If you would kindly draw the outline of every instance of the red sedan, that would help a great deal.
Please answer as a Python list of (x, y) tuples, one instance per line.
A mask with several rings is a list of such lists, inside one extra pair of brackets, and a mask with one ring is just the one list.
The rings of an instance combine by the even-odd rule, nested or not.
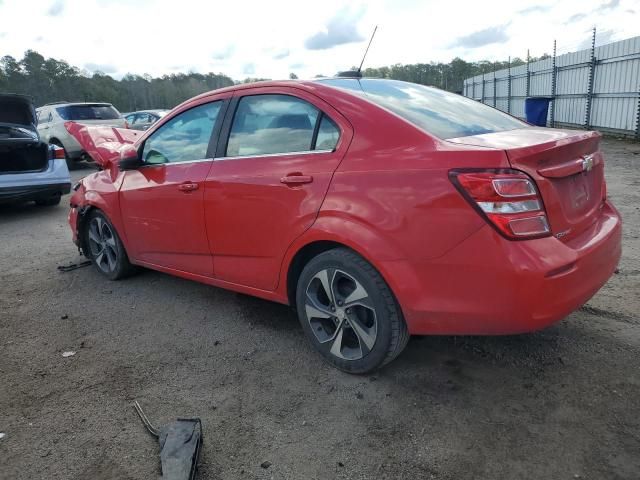
[(585, 303), (611, 276), (621, 255), (621, 218), (607, 196), (599, 133), (533, 127), (486, 105), (437, 89), (391, 80), (337, 78), (306, 82), (270, 82), (236, 86), (207, 93), (181, 104), (144, 133), (70, 124), (66, 126), (103, 168), (74, 187), (69, 220), (75, 242), (103, 275), (115, 281), (141, 266), (294, 306), (309, 341), (333, 366), (352, 373), (365, 373), (394, 359), (404, 349), (410, 334), (509, 334), (535, 331), (558, 321)]

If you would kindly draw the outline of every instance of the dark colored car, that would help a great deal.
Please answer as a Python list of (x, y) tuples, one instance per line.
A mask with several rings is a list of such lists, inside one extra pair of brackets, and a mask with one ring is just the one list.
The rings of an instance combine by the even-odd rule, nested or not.
[(30, 98), (21, 95), (7, 94), (0, 94), (0, 203), (27, 201), (33, 200), (39, 205), (57, 205), (62, 195), (70, 191), (70, 178), (66, 163), (63, 149), (49, 144), (40, 140), (36, 127), (36, 114)]
[(147, 130), (148, 128), (167, 114), (169, 110), (156, 109), (154, 110), (145, 110), (123, 114), (129, 128), (137, 130)]

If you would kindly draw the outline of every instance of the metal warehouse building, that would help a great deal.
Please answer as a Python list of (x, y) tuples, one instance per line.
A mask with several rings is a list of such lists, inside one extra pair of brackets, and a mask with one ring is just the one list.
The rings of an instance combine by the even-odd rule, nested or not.
[(524, 102), (526, 97), (549, 97), (554, 100), (550, 103), (547, 125), (552, 126), (566, 126), (590, 128), (640, 137), (640, 36), (597, 47), (561, 55), (515, 67), (475, 76), (464, 81), (464, 95), (524, 119)]

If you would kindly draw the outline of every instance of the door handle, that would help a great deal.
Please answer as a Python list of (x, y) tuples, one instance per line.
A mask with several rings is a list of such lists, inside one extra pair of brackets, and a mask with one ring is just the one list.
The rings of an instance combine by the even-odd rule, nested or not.
[(199, 184), (197, 183), (189, 182), (185, 182), (183, 183), (178, 185), (178, 190), (182, 191), (183, 192), (189, 192), (197, 190), (199, 188)]
[(313, 177), (309, 175), (291, 174), (281, 178), (280, 182), (287, 185), (295, 185), (311, 183), (313, 181)]

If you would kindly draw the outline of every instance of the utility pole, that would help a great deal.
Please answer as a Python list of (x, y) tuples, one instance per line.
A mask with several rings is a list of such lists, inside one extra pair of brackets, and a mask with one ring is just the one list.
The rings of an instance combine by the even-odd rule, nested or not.
[(586, 103), (586, 109), (584, 125), (586, 129), (589, 129), (591, 125), (591, 113), (593, 100), (594, 80), (596, 63), (595, 52), (596, 26), (593, 29), (591, 47), (591, 55), (588, 78), (588, 87)]
[(551, 94), (552, 100), (550, 118), (551, 127), (555, 127), (555, 117), (556, 95), (557, 76), (556, 57), (556, 41), (554, 38), (553, 49), (552, 72)]

